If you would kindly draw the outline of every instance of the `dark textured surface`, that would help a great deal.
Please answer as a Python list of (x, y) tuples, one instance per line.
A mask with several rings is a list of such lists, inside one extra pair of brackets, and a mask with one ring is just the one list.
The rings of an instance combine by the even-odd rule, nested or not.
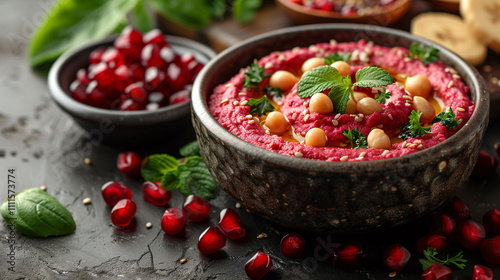
[[(0, 202), (7, 198), (7, 168), (16, 168), (16, 190), (46, 185), (49, 192), (68, 208), (76, 220), (77, 230), (69, 236), (43, 239), (16, 235), (16, 259), (15, 274), (7, 270), (7, 237), (9, 233), (5, 222), (0, 220), (0, 279), (245, 279), (243, 265), (258, 249), (272, 255), (274, 266), (267, 279), (346, 279), (418, 279), (421, 272), (417, 259), (422, 256), (416, 251), (416, 239), (424, 234), (423, 222), (419, 220), (404, 226), (373, 234), (344, 236), (321, 234), (306, 234), (306, 251), (302, 257), (293, 259), (283, 257), (279, 250), (279, 241), (289, 230), (266, 221), (239, 208), (238, 210), (249, 235), (242, 241), (228, 241), (226, 247), (219, 253), (210, 257), (200, 255), (196, 249), (196, 242), (200, 233), (209, 225), (215, 225), (220, 208), (234, 207), (235, 201), (223, 192), (211, 204), (212, 209), (209, 220), (200, 224), (190, 223), (182, 235), (174, 237), (164, 235), (160, 228), (160, 221), (164, 208), (146, 204), (140, 197), (140, 180), (127, 178), (115, 168), (116, 155), (127, 148), (93, 144), (80, 128), (50, 100), (46, 83), (46, 73), (33, 71), (26, 62), (26, 39), (49, 1), (0, 0)], [(115, 228), (110, 224), (109, 209), (100, 197), (100, 186), (110, 180), (122, 181), (131, 188), (139, 209), (131, 227)], [(471, 209), (474, 220), (479, 221), (485, 211), (500, 206), (499, 170), (490, 180), (470, 179), (459, 193)], [(352, 268), (338, 269), (332, 267), (326, 248), (347, 238), (361, 241), (365, 252), (361, 264)], [(396, 242), (405, 244), (413, 254), (410, 266), (393, 278), (388, 277), (389, 271), (381, 265), (380, 256), (385, 247)], [(138, 148), (139, 153), (143, 156), (159, 152), (175, 153), (182, 144), (194, 138), (194, 133), (173, 134), (161, 144)], [(471, 280), (473, 264), (487, 265), (478, 253), (466, 251), (465, 256), (469, 261), (465, 270), (453, 269), (454, 280)], [(493, 121), (488, 128), (482, 147), (493, 153), (493, 143), (500, 141), (500, 123)], [(175, 192), (169, 206), (178, 207), (182, 204), (183, 196)], [(446, 253), (454, 254), (463, 248), (452, 242)], [(84, 207), (82, 200), (87, 197), (92, 198), (92, 204)], [(256, 239), (259, 233), (268, 233), (268, 239)], [(147, 231), (144, 224), (150, 220), (154, 227)], [(500, 266), (490, 266), (500, 276)], [(84, 163), (86, 156), (92, 160), (92, 166)], [(182, 257), (188, 260), (183, 266), (179, 262)]]

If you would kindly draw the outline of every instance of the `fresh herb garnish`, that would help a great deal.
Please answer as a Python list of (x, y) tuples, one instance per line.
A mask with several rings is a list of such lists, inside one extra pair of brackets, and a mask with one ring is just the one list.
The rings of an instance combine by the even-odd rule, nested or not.
[(277, 98), (282, 98), (284, 97), (283, 92), (280, 88), (275, 88), (268, 86), (263, 89), (264, 93), (268, 94)]
[(324, 58), (325, 62), (325, 64), (330, 65), (335, 62), (338, 61), (343, 61), (348, 62), (351, 56), (351, 53), (348, 53), (342, 54), (338, 52), (334, 53), (333, 53), (328, 56)]
[(389, 99), (391, 96), (391, 92), (385, 88), (382, 88), (382, 90), (378, 90), (378, 92), (379, 93), (375, 94), (375, 100), (381, 104), (385, 104), (386, 103), (386, 99)]
[(248, 102), (248, 106), (252, 107), (250, 113), (253, 114), (258, 114), (259, 117), (264, 114), (266, 114), (275, 110), (275, 108), (271, 103), (266, 96), (264, 96), (258, 99), (251, 98)]
[(55, 198), (46, 192), (39, 188), (30, 188), (14, 195), (9, 195), (9, 198), (2, 205), (0, 209), (2, 216), (9, 225), (13, 222), (16, 233), (36, 237), (43, 237), (65, 235), (72, 233), (76, 228), (75, 222), (70, 212)]
[(254, 62), (251, 65), (248, 69), (244, 74), (244, 80), (243, 78), (244, 87), (247, 88), (257, 88), (264, 78), (271, 75), (272, 74), (265, 74), (265, 69)]
[(316, 93), (329, 89), (331, 90), (328, 95), (332, 101), (337, 112), (344, 113), (349, 99), (349, 95), (352, 95), (356, 86), (361, 87), (381, 87), (394, 83), (393, 77), (386, 71), (375, 66), (362, 68), (356, 72), (356, 82), (351, 85), (351, 80), (350, 76), (342, 77), (336, 68), (329, 66), (320, 66), (310, 70), (298, 83), (297, 92), (298, 96), (305, 98), (310, 97)]
[(166, 190), (170, 190), (179, 189), (180, 192), (186, 195), (193, 194), (208, 200), (217, 197), (218, 188), (215, 182), (203, 160), (199, 155), (199, 147), (196, 141), (187, 144), (178, 151), (182, 155), (187, 155), (185, 158), (179, 159), (166, 154), (158, 154), (152, 155), (145, 159), (141, 172), (144, 180), (151, 181), (161, 181), (162, 187)]
[(343, 131), (343, 135), (350, 140), (351, 145), (351, 149), (357, 148), (356, 149), (364, 148), (368, 148), (368, 145), (366, 140), (366, 136), (361, 133), (358, 129), (359, 128), (356, 128), (352, 130), (351, 129), (347, 129)]
[(426, 49), (424, 45), (420, 45), (415, 42), (413, 42), (410, 47), (410, 52), (406, 54), (408, 58), (416, 59), (420, 59), (423, 63), (425, 65), (430, 64), (428, 63), (439, 61), (440, 59), (439, 54), (439, 50), (433, 47), (434, 46), (428, 46)]
[(413, 110), (409, 116), (409, 123), (407, 123), (403, 124), (402, 128), (402, 132), (399, 136), (400, 139), (406, 140), (409, 138), (415, 138), (415, 137), (424, 135), (429, 133), (433, 133), (431, 131), (432, 126), (424, 127), (421, 126), (420, 122), (420, 118), (422, 114), (422, 112)]
[(441, 112), (435, 116), (434, 121), (433, 119), (432, 123), (436, 123), (440, 122), (450, 130), (455, 129), (453, 128), (458, 128), (458, 125), (463, 121), (462, 119), (458, 120), (456, 120), (456, 116), (451, 107), (449, 112)]
[(426, 259), (424, 259), (420, 258), (419, 261), (422, 265), (422, 267), (424, 271), (428, 269), (433, 263), (435, 263), (443, 265), (448, 265), (448, 266), (452, 264), (459, 268), (459, 269), (463, 269), (467, 266), (464, 264), (468, 261), (467, 260), (463, 258), (463, 253), (461, 250), (458, 254), (451, 258), (450, 259), (447, 255), (446, 260), (442, 260), (436, 257), (438, 254), (436, 248), (430, 247), (426, 249), (423, 252)]

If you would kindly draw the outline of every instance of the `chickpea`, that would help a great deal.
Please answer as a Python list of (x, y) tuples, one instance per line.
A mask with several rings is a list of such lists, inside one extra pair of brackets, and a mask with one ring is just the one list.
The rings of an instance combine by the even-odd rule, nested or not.
[(420, 75), (414, 75), (416, 76), (409, 77), (406, 79), (405, 86), (406, 91), (408, 91), (412, 97), (416, 96), (420, 96), (427, 99), (429, 96), (432, 89), (432, 86), (430, 82), (426, 76)]
[(339, 73), (343, 76), (346, 76), (351, 75), (351, 67), (347, 62), (341, 61), (337, 61), (333, 63), (332, 62), (331, 66), (337, 69)]
[(367, 138), (367, 142), (369, 147), (371, 148), (380, 149), (388, 149), (392, 146), (391, 141), (388, 135), (381, 129), (373, 129), (369, 134)]
[(378, 102), (374, 99), (370, 97), (366, 97), (362, 99), (356, 104), (357, 111), (365, 115), (369, 115), (375, 113), (373, 112), (377, 112), (382, 113), (383, 111), (382, 107), (379, 102)]
[(420, 117), (421, 122), (432, 122), (435, 116), (435, 110), (433, 106), (424, 98), (419, 96), (415, 96), (413, 99), (413, 107), (415, 111), (419, 111), (422, 112), (421, 119)]
[(356, 102), (352, 101), (354, 100), (349, 99), (347, 103), (347, 106), (345, 112), (347, 114), (356, 114), (358, 113), (357, 109)]
[[(365, 93), (356, 91), (353, 92), (354, 100), (352, 101), (358, 102), (362, 99), (366, 97), (370, 97)], [(352, 98), (352, 96), (349, 97)]]
[(325, 133), (322, 129), (318, 128), (314, 128), (310, 130), (306, 133), (305, 140), (305, 144), (308, 146), (318, 147), (322, 147), (326, 146), (326, 144), (327, 138)]
[(334, 107), (332, 102), (330, 98), (326, 95), (322, 93), (316, 93), (311, 97), (309, 105), (309, 109), (311, 113), (315, 113), (326, 114), (330, 113), (334, 111)]
[(271, 130), (269, 131), (275, 134), (281, 134), (288, 130), (288, 123), (282, 113), (277, 111), (273, 111), (267, 115), (265, 122), (265, 126)]
[(310, 58), (303, 63), (301, 67), (302, 72), (304, 73), (316, 67), (326, 65), (324, 58), (316, 57), (312, 57), (314, 58)]
[(279, 88), (282, 90), (287, 91), (291, 89), (299, 80), (296, 76), (289, 72), (284, 70), (279, 70), (274, 73), (271, 76), (269, 81), (269, 85), (274, 88)]

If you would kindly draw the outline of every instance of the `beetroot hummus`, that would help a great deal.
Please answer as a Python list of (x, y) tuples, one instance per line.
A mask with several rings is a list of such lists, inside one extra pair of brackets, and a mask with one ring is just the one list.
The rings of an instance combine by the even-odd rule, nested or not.
[[(365, 41), (342, 43), (333, 42), (321, 43), (313, 46), (272, 53), (256, 62), (268, 76), (264, 77), (257, 87), (251, 88), (245, 86), (244, 81), (247, 69), (243, 69), (226, 83), (216, 87), (209, 100), (209, 109), (217, 121), (231, 133), (247, 142), (267, 150), (285, 155), (325, 161), (349, 161), (374, 160), (402, 156), (433, 146), (449, 138), (467, 123), (476, 105), (468, 99), (468, 88), (455, 70), (439, 61), (424, 64), (420, 59), (407, 57), (408, 50), (403, 48), (390, 48), (374, 45)], [(312, 109), (311, 97), (301, 98), (297, 93), (298, 83), (293, 82), (289, 89), (281, 90), (282, 94), (273, 95), (264, 89), (270, 85), (271, 75), (279, 70), (284, 70), (298, 81), (304, 78), (304, 63), (314, 57), (324, 58), (332, 54), (348, 56), (347, 63), (350, 67), (350, 77), (354, 80), (357, 71), (368, 66), (376, 66), (390, 73), (395, 82), (383, 87), (353, 88), (359, 98), (351, 97), (350, 104), (342, 114), (338, 108), (325, 112), (319, 113)], [(256, 112), (251, 113), (250, 100), (262, 98), (267, 97), (269, 101), (286, 121), (284, 132), (275, 133), (266, 124), (266, 118), (270, 113), (265, 113), (260, 116)], [(417, 104), (423, 103), (432, 110), (431, 118), (422, 116), (420, 120), (421, 126), (428, 129), (425, 134), (402, 137), (403, 130), (413, 112), (420, 108)], [(354, 147), (344, 132), (356, 129), (369, 140), (366, 146)], [(448, 127), (443, 123), (433, 121), (433, 117), (441, 112), (451, 112), (455, 113), (454, 118), (458, 121), (454, 127)], [(365, 98), (369, 101), (377, 100), (380, 104), (377, 110), (364, 114), (356, 110), (356, 105)], [(409, 79), (417, 76), (425, 80), (429, 88), (428, 93), (420, 94), (413, 89)], [(325, 143), (311, 145), (305, 140), (309, 131), (320, 128)], [(387, 144), (382, 148), (373, 142), (374, 136), (369, 136), (375, 130), (384, 136)], [(384, 101), (375, 95), (385, 91), (390, 93)], [(421, 87), (420, 80), (416, 86)], [(348, 109), (351, 104), (354, 108)]]

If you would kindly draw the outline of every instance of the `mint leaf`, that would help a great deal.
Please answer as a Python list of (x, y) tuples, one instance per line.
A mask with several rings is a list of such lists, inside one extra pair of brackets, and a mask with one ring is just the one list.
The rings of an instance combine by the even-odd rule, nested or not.
[(148, 0), (156, 12), (173, 21), (186, 27), (193, 29), (198, 29), (208, 25), (211, 21), (211, 15), (212, 13), (209, 1), (201, 0), (167, 0), (169, 1), (161, 0)]
[(359, 131), (358, 128), (353, 129), (355, 130), (347, 129), (343, 131), (343, 135), (350, 140), (351, 144), (351, 149), (357, 148), (356, 149), (364, 148), (368, 148), (368, 145), (366, 140), (366, 136)]
[(378, 92), (379, 93), (375, 94), (375, 100), (381, 104), (385, 104), (386, 103), (386, 99), (389, 99), (391, 96), (391, 92), (385, 88), (382, 88), (382, 90), (378, 90)]
[(345, 113), (345, 112), (349, 98), (350, 95), (352, 90), (351, 85), (351, 81), (350, 77), (344, 77), (343, 82), (337, 85), (332, 88), (328, 95), (332, 101), (335, 111), (342, 114)]
[(246, 88), (257, 88), (264, 78), (271, 75), (272, 74), (265, 74), (265, 70), (263, 67), (259, 67), (257, 63), (252, 63), (250, 67), (248, 69), (244, 74), (244, 78), (243, 80), (245, 89)]
[(187, 162), (179, 167), (179, 174), (178, 178), (179, 184), (179, 188), (180, 192), (186, 195), (193, 194), (198, 196), (204, 199), (208, 200), (212, 199), (216, 197), (218, 191), (218, 187), (201, 157), (194, 156), (189, 158)]
[(262, 0), (234, 0), (232, 4), (233, 5), (233, 9), (232, 10), (234, 19), (239, 23), (242, 24), (246, 23), (253, 19), (254, 16), (257, 10), (262, 4)]
[(331, 88), (338, 84), (342, 83), (344, 81), (343, 78), (336, 68), (327, 65), (323, 66), (320, 66), (312, 69), (303, 77), (300, 80), (297, 87), (297, 96), (304, 98), (310, 97), (315, 94)]
[(132, 21), (134, 26), (138, 28), (141, 32), (146, 32), (152, 29), (153, 27), (153, 22), (149, 13), (147, 9), (145, 0), (140, 0), (134, 8), (133, 7), (132, 14)]
[(275, 110), (275, 108), (271, 103), (266, 96), (264, 96), (259, 99), (257, 99), (251, 98), (248, 102), (248, 106), (252, 107), (250, 113), (253, 114), (258, 114), (259, 117), (264, 114), (266, 114)]
[(179, 150), (179, 154), (185, 157), (194, 156), (199, 156), (200, 154), (200, 148), (198, 142), (195, 140), (185, 145)]
[(325, 64), (330, 65), (335, 62), (338, 61), (343, 61), (348, 62), (351, 56), (351, 53), (348, 53), (342, 54), (338, 52), (334, 53), (332, 53), (332, 54), (324, 58), (325, 62)]
[(180, 168), (175, 169), (171, 170), (164, 174), (160, 181), (161, 181), (161, 185), (163, 189), (168, 190), (172, 190), (179, 189), (181, 185), (181, 183), (179, 180)]
[(144, 159), (141, 171), (142, 176), (145, 181), (162, 181), (165, 174), (173, 170), (177, 170), (179, 163), (176, 158), (166, 154), (156, 154), (148, 157)]
[(8, 224), (15, 223), (15, 230), (20, 234), (36, 237), (43, 237), (65, 235), (74, 232), (76, 228), (75, 222), (70, 212), (54, 197), (39, 188), (29, 188), (8, 199), (1, 205), (0, 210), (3, 217)]
[(395, 82), (393, 78), (388, 72), (383, 69), (379, 68), (375, 66), (370, 67), (366, 67), (361, 69), (357, 71), (356, 76), (356, 81), (352, 86), (365, 87), (379, 87), (386, 86)]
[(458, 128), (460, 123), (464, 120), (461, 119), (456, 121), (456, 116), (451, 107), (449, 112), (441, 112), (435, 116), (434, 121), (433, 119), (432, 124), (440, 122), (450, 130), (455, 129), (453, 128)]
[(406, 140), (409, 138), (413, 138), (427, 134), (432, 133), (431, 130), (432, 126), (424, 127), (421, 126), (420, 122), (420, 118), (422, 114), (423, 113), (419, 111), (415, 112), (414, 109), (409, 116), (409, 123), (407, 123), (403, 124), (401, 132), (399, 138)]

